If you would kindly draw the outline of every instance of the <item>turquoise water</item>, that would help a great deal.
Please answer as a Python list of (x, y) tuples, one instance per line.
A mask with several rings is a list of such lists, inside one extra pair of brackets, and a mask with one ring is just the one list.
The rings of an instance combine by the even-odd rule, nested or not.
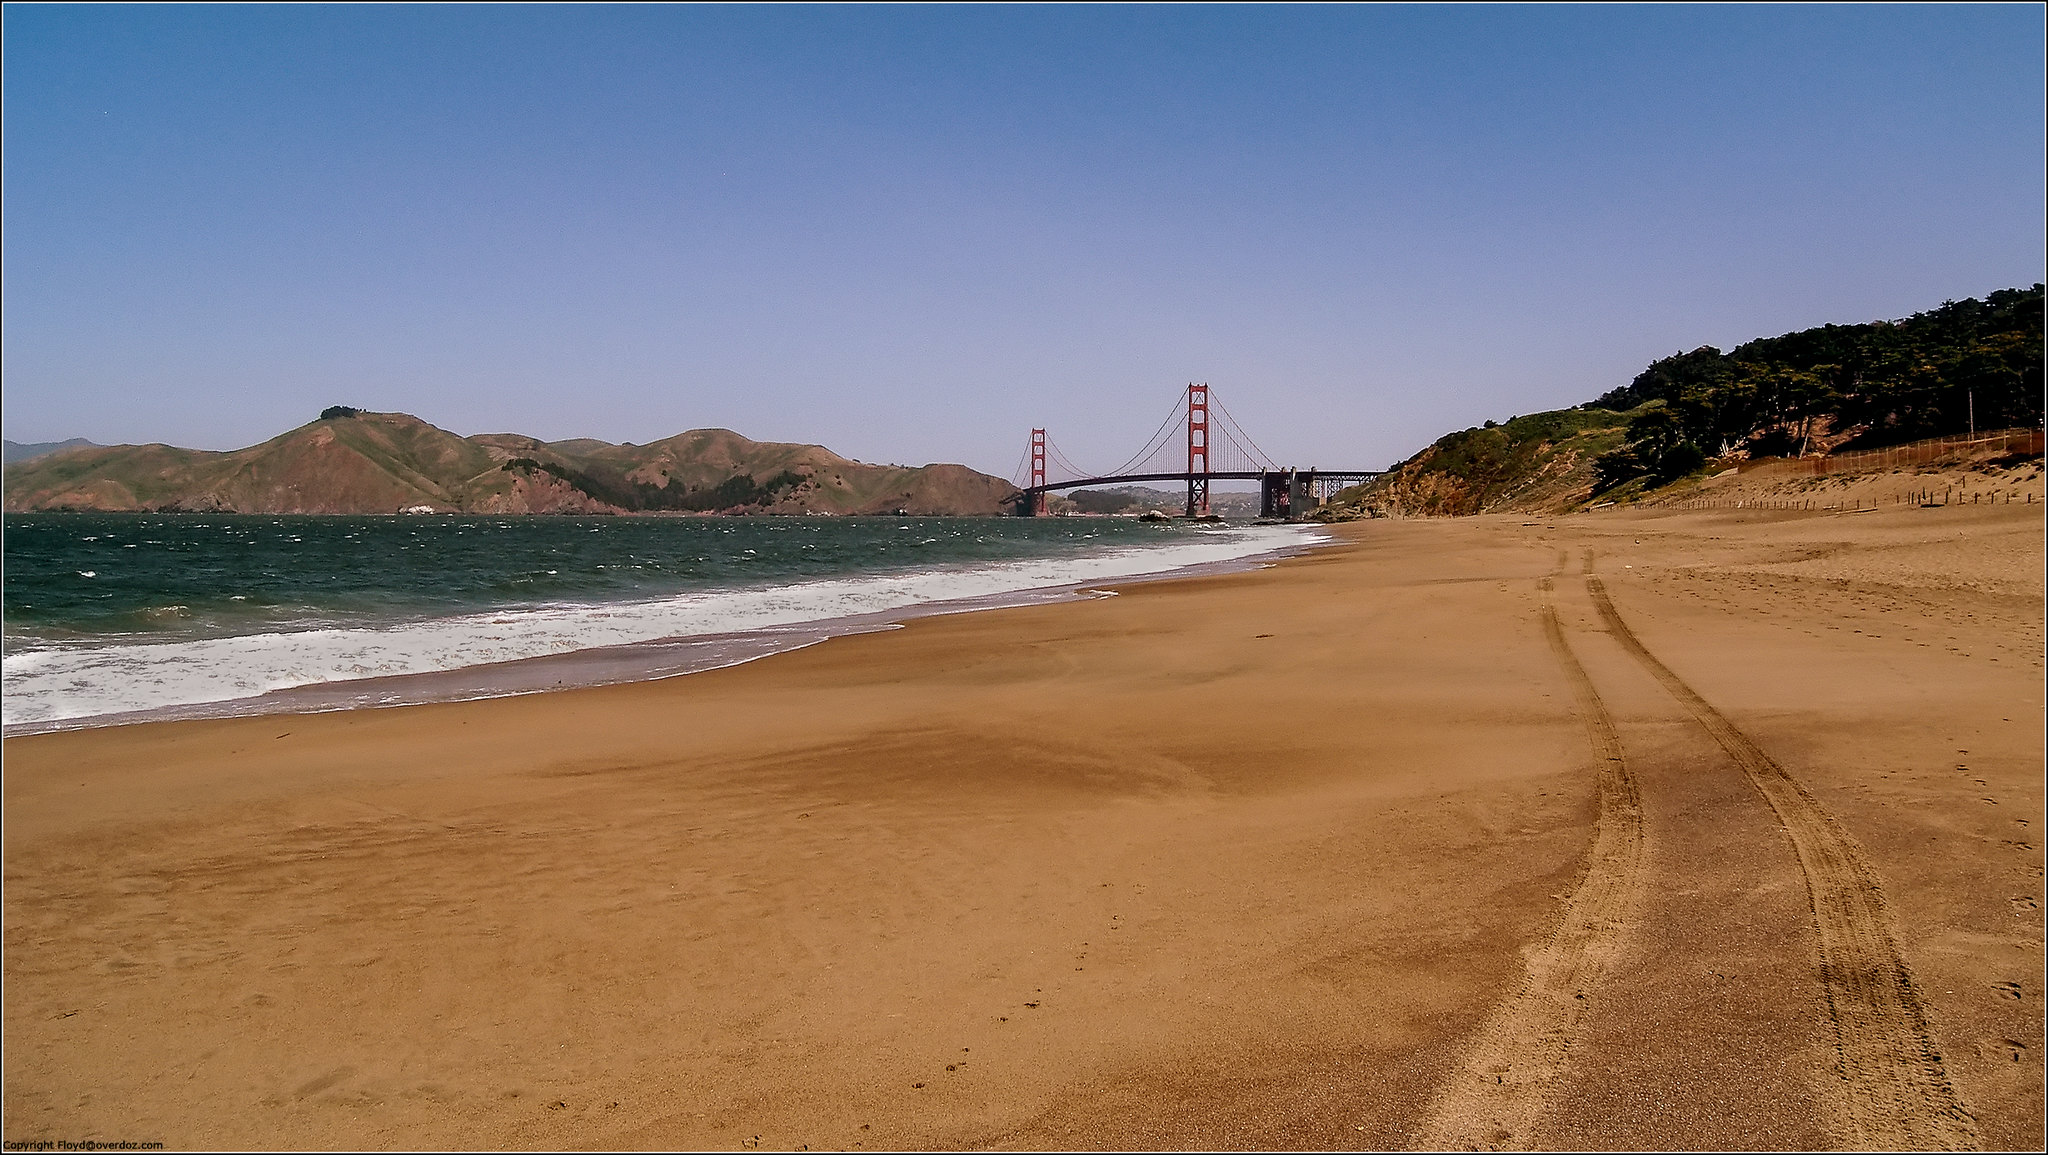
[(293, 687), (436, 672), (678, 638), (728, 635), (1240, 559), (1301, 543), (1301, 532), (1285, 527), (1211, 527), (1110, 518), (631, 518), (26, 514), (4, 521), (5, 720), (12, 727), (244, 699)]
[(489, 610), (653, 598), (680, 592), (1052, 557), (1119, 544), (1150, 548), (1195, 534), (1193, 528), (1111, 519), (388, 517), (220, 515), (23, 514), (5, 519), (5, 647), (110, 639), (165, 640), (342, 625), (373, 625)]

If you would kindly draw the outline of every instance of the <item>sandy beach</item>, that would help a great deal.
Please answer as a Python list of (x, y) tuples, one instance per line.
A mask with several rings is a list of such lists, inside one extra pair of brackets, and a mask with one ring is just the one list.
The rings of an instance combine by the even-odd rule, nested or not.
[(1341, 544), (1252, 573), (1133, 585), (1100, 600), (929, 618), (724, 670), (635, 685), (388, 710), (147, 724), (5, 740), (5, 1139), (161, 1140), (173, 1147), (1199, 1148), (2040, 1146), (2043, 1140), (2043, 506), (1987, 504), (1850, 513), (1712, 510), (1362, 522), (1332, 528)]

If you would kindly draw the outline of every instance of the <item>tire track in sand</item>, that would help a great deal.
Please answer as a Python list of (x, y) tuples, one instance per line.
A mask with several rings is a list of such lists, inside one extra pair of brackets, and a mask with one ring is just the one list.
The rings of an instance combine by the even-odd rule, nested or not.
[(1643, 889), (1644, 836), (1638, 788), (1624, 760), (1618, 734), (1594, 684), (1569, 647), (1551, 601), (1552, 578), (1540, 582), (1542, 623), (1549, 645), (1568, 678), (1595, 756), (1600, 806), (1586, 872), (1567, 904), (1560, 924), (1549, 940), (1527, 952), (1522, 987), (1482, 1024), (1465, 1058), (1446, 1078), (1426, 1114), (1414, 1144), (1421, 1149), (1483, 1149), (1532, 1147), (1533, 1129), (1559, 1082), (1588, 1006), (1586, 995), (1612, 963)]
[(1974, 1121), (1948, 1078), (1922, 1002), (1893, 937), (1880, 881), (1858, 844), (1799, 783), (1646, 648), (1618, 614), (1587, 553), (1584, 580), (1595, 607), (1617, 641), (1683, 705), (1735, 761), (1777, 815), (1792, 842), (1806, 880), (1821, 953), (1821, 976), (1835, 1039), (1835, 1077), (1821, 1086), (1833, 1128), (1845, 1147), (1867, 1149), (1975, 1149), (1981, 1141)]

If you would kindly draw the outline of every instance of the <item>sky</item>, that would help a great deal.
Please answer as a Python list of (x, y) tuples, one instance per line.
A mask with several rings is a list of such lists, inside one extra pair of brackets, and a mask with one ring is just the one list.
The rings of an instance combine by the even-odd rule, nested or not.
[(2044, 9), (2040, 6), (790, 6), (46, 6), (5, 6), (0, 143), (0, 421), (8, 438), (240, 448), (308, 422), (329, 404), (412, 413), (451, 431), (643, 442), (706, 426), (892, 464), (949, 461), (1012, 476), (1034, 426), (1083, 468), (1109, 468), (1136, 450), (1198, 380), (1281, 465), (1380, 469), (1455, 429), (1591, 400), (1665, 355), (1818, 325), (1897, 317), (2044, 278)]

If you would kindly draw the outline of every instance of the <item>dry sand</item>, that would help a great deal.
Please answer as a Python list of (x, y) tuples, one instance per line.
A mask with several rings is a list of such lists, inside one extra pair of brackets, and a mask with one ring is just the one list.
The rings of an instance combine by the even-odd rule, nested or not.
[(151, 724), (5, 741), (5, 1139), (160, 1139), (174, 1146), (863, 1147), (1763, 1147), (2042, 1144), (2043, 509), (2038, 503), (1845, 514), (1644, 511), (1346, 525), (1343, 545), (1252, 574), (1134, 586), (1100, 601), (929, 619), (724, 671), (635, 686), (346, 714)]

